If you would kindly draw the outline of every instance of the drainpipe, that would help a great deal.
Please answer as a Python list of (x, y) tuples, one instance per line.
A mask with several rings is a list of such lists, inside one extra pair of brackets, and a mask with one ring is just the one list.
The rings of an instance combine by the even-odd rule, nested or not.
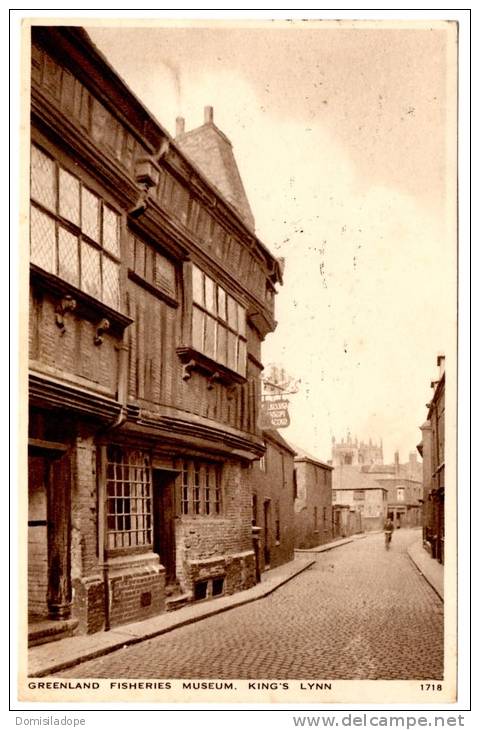
[(106, 502), (106, 454), (107, 446), (101, 445), (99, 490), (98, 501), (98, 516), (99, 524), (98, 528), (99, 534), (99, 554), (101, 557), (101, 563), (103, 587), (105, 625), (103, 630), (110, 631), (110, 606), (109, 583), (109, 578), (107, 554), (107, 539), (105, 506)]
[[(107, 449), (106, 445), (102, 445), (100, 451), (100, 474), (98, 496), (98, 522), (99, 556), (101, 560), (105, 624), (104, 631), (110, 631), (110, 601), (109, 578), (108, 551), (106, 521), (106, 477)], [(119, 356), (118, 366), (117, 399), (121, 405), (120, 411), (114, 420), (102, 430), (100, 434), (109, 434), (123, 425), (127, 419), (127, 402), (128, 398), (127, 379), (127, 357), (128, 349), (123, 340), (118, 348)]]

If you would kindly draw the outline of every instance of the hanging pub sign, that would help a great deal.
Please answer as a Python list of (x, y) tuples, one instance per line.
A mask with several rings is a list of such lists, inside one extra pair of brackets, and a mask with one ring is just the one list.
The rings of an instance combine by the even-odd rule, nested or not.
[(288, 400), (283, 399), (283, 400), (264, 401), (261, 403), (258, 421), (258, 427), (261, 429), (274, 429), (288, 427), (290, 424), (290, 420), (288, 412)]

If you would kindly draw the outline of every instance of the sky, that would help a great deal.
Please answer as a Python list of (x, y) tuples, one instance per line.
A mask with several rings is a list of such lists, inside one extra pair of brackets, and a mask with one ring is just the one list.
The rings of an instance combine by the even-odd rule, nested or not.
[(169, 133), (175, 134), (175, 117), (185, 116), (187, 131), (203, 123), (203, 106), (213, 105), (216, 125), (229, 137), (256, 222), (256, 234), (276, 256), (286, 257), (285, 280), (276, 297), (277, 330), (266, 338), (262, 352), (263, 363), (277, 362), (302, 382), (298, 393), (290, 397), (291, 426), (282, 434), (323, 460), (331, 458), (331, 439), (346, 437), (347, 431), (361, 439), (383, 440), (385, 462), (391, 461), (397, 448), (403, 461), (415, 449), (431, 395), (430, 381), (435, 379), (437, 353), (454, 356), (456, 304), (456, 249), (452, 165), (454, 94), (450, 72), (454, 37), (452, 24), (394, 26), (386, 22), (360, 24), (299, 22), (231, 25), (216, 22), (202, 25), (122, 28), (87, 28), (90, 36), (128, 85)]

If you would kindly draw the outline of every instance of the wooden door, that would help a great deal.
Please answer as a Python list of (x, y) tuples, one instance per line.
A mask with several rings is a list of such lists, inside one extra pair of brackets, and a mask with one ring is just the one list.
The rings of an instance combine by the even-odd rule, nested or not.
[(29, 498), (32, 511), (29, 517), (29, 597), (31, 613), (42, 613), (43, 593), (45, 586), (45, 567), (46, 569), (46, 593), (45, 597), (48, 615), (51, 619), (60, 620), (69, 618), (72, 600), (70, 543), (71, 519), (71, 478), (70, 461), (66, 446), (49, 442), (39, 442), (31, 439), (29, 443)]
[(154, 551), (159, 555), (161, 563), (166, 571), (166, 584), (174, 583), (176, 577), (175, 525), (175, 483), (176, 473), (155, 469), (153, 475), (154, 539)]
[(28, 460), (29, 479), (28, 486), (29, 499), (28, 504), (28, 608), (29, 616), (40, 616), (44, 618), (47, 616), (48, 566), (47, 519), (47, 501), (48, 463), (43, 456), (35, 456), (29, 455)]

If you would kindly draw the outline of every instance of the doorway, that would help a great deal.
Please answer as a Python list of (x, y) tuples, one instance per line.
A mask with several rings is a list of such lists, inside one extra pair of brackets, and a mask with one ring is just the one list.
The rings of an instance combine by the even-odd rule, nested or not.
[(43, 456), (30, 456), (28, 460), (28, 594), (28, 611), (29, 619), (44, 618), (48, 615), (47, 593), (48, 589), (48, 548), (47, 525), (47, 498), (48, 464)]
[(166, 586), (175, 583), (176, 579), (175, 519), (176, 514), (175, 499), (175, 482), (178, 472), (171, 470), (153, 469), (153, 550), (160, 556), (160, 561), (166, 572)]
[(47, 618), (59, 621), (70, 618), (72, 597), (71, 580), (70, 534), (71, 528), (71, 486), (70, 463), (66, 446), (49, 442), (39, 442), (30, 438), (28, 460), (28, 608), (29, 617), (35, 620)]
[(270, 507), (271, 503), (269, 499), (264, 502), (264, 564), (266, 570), (270, 565)]

